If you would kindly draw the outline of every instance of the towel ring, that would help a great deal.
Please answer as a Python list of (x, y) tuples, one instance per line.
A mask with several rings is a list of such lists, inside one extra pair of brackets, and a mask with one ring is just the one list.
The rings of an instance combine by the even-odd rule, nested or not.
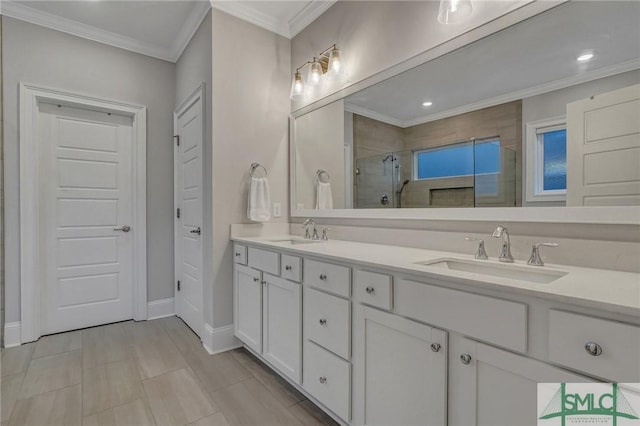
[[(263, 165), (253, 162), (250, 167), (249, 173), (252, 178), (254, 178), (263, 177), (261, 178), (267, 177), (268, 173), (266, 169)], [(256, 173), (255, 175), (257, 169), (262, 169), (264, 175), (259, 177)]]
[(326, 171), (319, 169), (316, 172), (316, 179), (318, 182), (325, 183), (329, 183), (330, 181), (330, 176)]

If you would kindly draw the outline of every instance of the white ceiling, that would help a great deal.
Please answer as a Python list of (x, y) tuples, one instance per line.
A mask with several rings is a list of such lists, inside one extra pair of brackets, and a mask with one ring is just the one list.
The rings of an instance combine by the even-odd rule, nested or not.
[(0, 12), (5, 15), (111, 45), (173, 62), (177, 60), (212, 5), (221, 10), (286, 37), (291, 38), (309, 24), (333, 4), (336, 0), (272, 1), (246, 1), (226, 0), (220, 1), (198, 0), (173, 0), (115, 1), (111, 0), (89, 1), (48, 0), (44, 1), (20, 0), (2, 0), (0, 4)]
[[(346, 99), (348, 110), (398, 126), (405, 127), (501, 103), (550, 91), (613, 74), (640, 68), (640, 2), (584, 2), (578, 1), (564, 4), (505, 30), (352, 95)], [(588, 62), (579, 64), (575, 59), (586, 50), (593, 51), (595, 58)], [(429, 107), (421, 106), (426, 100), (434, 103)]]

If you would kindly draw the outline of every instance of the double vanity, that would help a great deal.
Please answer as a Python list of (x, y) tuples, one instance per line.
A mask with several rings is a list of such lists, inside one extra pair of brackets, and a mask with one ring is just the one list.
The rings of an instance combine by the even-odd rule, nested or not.
[(247, 348), (342, 424), (500, 425), (535, 424), (540, 411), (537, 402), (537, 382), (640, 382), (640, 278), (638, 274), (558, 265), (530, 266), (526, 262), (502, 263), (496, 259), (478, 260), (472, 255), (338, 240), (318, 241), (288, 235), (252, 237), (234, 236), (234, 332)]

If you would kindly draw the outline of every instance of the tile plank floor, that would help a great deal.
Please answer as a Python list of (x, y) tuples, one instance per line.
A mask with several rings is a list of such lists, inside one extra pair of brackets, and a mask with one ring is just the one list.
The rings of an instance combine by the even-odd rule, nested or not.
[(246, 350), (240, 349), (211, 356), (205, 351), (196, 335), (176, 316), (145, 322), (125, 322), (43, 337), (37, 342), (2, 350), (1, 369), (1, 425), (52, 426), (90, 425), (95, 426), (113, 426), (182, 425), (203, 426), (337, 425), (334, 421)]

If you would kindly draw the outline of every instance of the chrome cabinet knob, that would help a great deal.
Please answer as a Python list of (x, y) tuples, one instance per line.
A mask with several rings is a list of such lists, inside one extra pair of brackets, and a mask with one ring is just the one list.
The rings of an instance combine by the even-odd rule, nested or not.
[(594, 342), (589, 342), (585, 344), (585, 350), (589, 355), (594, 356), (599, 356), (603, 353), (602, 347), (598, 344)]
[(320, 319), (319, 322), (319, 324), (323, 326), (326, 325), (327, 321), (326, 319)]
[(433, 352), (439, 352), (440, 348), (441, 350), (441, 345), (437, 343), (432, 343), (430, 346), (430, 347)]
[(320, 274), (319, 277), (320, 280), (325, 281), (327, 280), (327, 275), (323, 274)]
[(327, 378), (323, 376), (319, 378), (319, 382), (323, 384), (326, 383), (327, 379)]
[(466, 365), (470, 364), (471, 360), (471, 355), (467, 354), (462, 354), (460, 357), (461, 362)]
[(235, 257), (240, 257), (241, 253), (237, 252), (235, 253)]
[(374, 287), (366, 287), (366, 293), (369, 294), (373, 294), (375, 291)]
[(289, 265), (285, 265), (285, 270), (287, 271), (291, 271), (292, 269), (293, 268)]
[(130, 232), (131, 228), (129, 225), (125, 225), (123, 226), (118, 228), (114, 228), (114, 231), (119, 231), (126, 232), (124, 233)]
[(266, 285), (268, 283), (264, 280), (262, 280), (261, 283), (262, 285)]
[(258, 278), (253, 278), (254, 283), (255, 282), (259, 282), (261, 280)]

